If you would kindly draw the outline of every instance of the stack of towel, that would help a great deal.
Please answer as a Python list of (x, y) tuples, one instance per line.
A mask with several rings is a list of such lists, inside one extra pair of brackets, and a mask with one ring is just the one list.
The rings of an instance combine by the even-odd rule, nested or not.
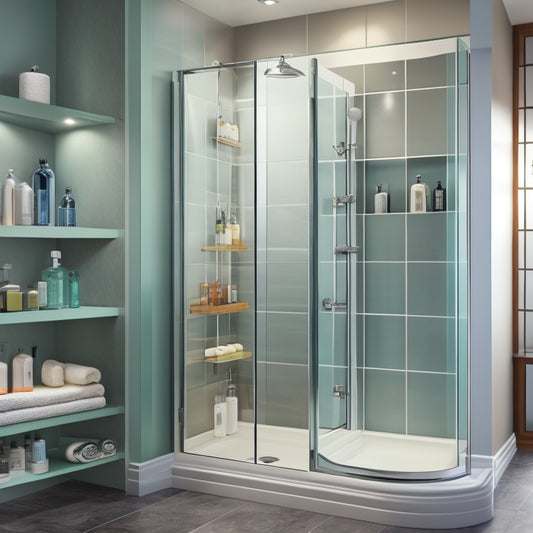
[(66, 364), (53, 360), (48, 360), (43, 363), (41, 371), (41, 386), (35, 386), (33, 392), (19, 393), (11, 393), (0, 396), (0, 426), (74, 413), (103, 407), (107, 404), (104, 395), (104, 387), (100, 384), (101, 374), (98, 369), (76, 364)]
[(32, 393), (11, 393), (0, 396), (0, 426), (74, 413), (103, 407), (107, 404), (104, 395), (104, 387), (100, 384), (95, 383), (87, 385), (77, 385), (67, 384), (62, 387), (52, 388), (44, 386), (35, 386)]

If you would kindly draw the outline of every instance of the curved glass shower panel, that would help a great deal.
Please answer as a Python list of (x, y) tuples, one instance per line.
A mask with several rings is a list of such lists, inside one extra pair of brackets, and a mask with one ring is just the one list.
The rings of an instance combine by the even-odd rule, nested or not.
[(183, 414), (182, 451), (222, 458), (253, 462), (255, 454), (254, 417), (254, 357), (255, 335), (254, 320), (255, 298), (254, 284), (255, 272), (254, 250), (255, 142), (254, 130), (255, 98), (254, 64), (231, 68), (208, 68), (180, 73), (181, 149), (181, 177), (182, 235), (181, 246), (183, 274), (182, 285), (183, 304), (182, 375), (182, 398)]
[[(354, 265), (348, 272), (348, 308), (351, 312), (347, 350), (332, 348), (340, 340), (335, 330), (340, 309), (325, 310), (321, 290), (338, 291), (339, 270), (326, 267), (339, 231), (327, 230), (328, 238), (320, 238), (320, 229), (328, 224), (321, 209), (331, 201), (331, 187), (323, 188), (325, 162), (319, 159), (316, 179), (318, 232), (318, 352), (315, 359), (318, 369), (316, 382), (318, 419), (315, 435), (315, 464), (318, 469), (405, 479), (436, 479), (465, 473), (468, 425), (468, 346), (467, 211), (468, 185), (467, 162), (468, 48), (463, 40), (448, 39), (438, 41), (389, 46), (320, 56), (317, 61), (355, 83), (357, 105), (364, 109), (364, 138), (357, 141), (354, 184), (357, 253)], [(412, 212), (411, 189), (419, 177), (426, 186), (426, 208), (421, 212)], [(319, 75), (317, 107), (317, 138), (330, 129), (328, 113), (321, 111)], [(387, 213), (376, 212), (375, 197), (378, 187), (388, 195)], [(446, 204), (435, 204), (432, 193), (437, 189), (446, 189)], [(346, 409), (346, 419), (336, 418), (334, 402)], [(339, 207), (329, 223), (338, 222)], [(349, 177), (352, 164), (342, 167)], [(343, 399), (338, 391), (345, 386)]]

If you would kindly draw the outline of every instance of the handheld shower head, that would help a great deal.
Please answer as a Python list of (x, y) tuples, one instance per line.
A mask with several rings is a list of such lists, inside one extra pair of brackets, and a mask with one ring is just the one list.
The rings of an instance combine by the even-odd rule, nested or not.
[(348, 119), (354, 122), (358, 122), (362, 117), (362, 112), (360, 108), (354, 107), (352, 107), (348, 110), (347, 115)]

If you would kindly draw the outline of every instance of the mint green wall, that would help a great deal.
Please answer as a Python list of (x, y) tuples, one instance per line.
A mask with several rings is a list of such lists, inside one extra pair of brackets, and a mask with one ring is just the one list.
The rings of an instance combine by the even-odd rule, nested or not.
[[(56, 0), (2, 0), (0, 7), (0, 37), (3, 51), (0, 63), (0, 94), (18, 97), (18, 74), (28, 70), (35, 64), (39, 65), (40, 71), (50, 76), (51, 90), (51, 103), (55, 103), (56, 67), (56, 27), (55, 10)], [(39, 46), (34, 45), (38, 38)]]

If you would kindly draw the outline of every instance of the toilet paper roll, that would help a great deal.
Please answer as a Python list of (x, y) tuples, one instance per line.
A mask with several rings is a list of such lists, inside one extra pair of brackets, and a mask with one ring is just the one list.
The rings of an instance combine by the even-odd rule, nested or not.
[(50, 103), (50, 78), (48, 75), (38, 72), (24, 72), (19, 75), (19, 98), (38, 102), (48, 104)]

